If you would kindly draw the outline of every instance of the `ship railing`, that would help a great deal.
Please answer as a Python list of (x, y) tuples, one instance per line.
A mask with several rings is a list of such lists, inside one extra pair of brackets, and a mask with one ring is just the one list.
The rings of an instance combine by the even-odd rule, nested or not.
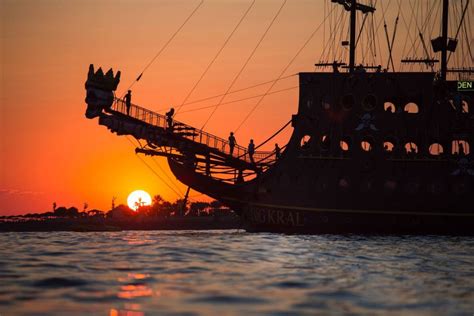
[[(173, 126), (171, 130), (179, 133), (182, 137), (215, 149), (230, 156), (230, 148), (228, 140), (222, 138), (173, 119)], [(131, 103), (128, 113), (126, 104), (124, 100), (116, 98), (112, 106), (111, 110), (126, 115), (153, 126), (155, 126), (166, 130), (169, 129), (166, 116), (149, 110), (140, 106)], [(258, 151), (254, 153), (253, 158), (256, 164), (268, 164), (274, 161), (273, 157), (275, 152), (267, 151)], [(237, 144), (234, 147), (232, 156), (250, 163), (251, 161), (247, 148), (246, 148)]]

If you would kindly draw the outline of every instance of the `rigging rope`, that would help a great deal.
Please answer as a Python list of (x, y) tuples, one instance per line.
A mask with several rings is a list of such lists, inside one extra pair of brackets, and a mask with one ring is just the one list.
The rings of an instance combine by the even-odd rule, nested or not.
[[(181, 198), (181, 195), (162, 178), (148, 163), (138, 155), (136, 155), (142, 162), (143, 163), (154, 173), (156, 177), (160, 180), (169, 188), (180, 198)], [(130, 142), (133, 147), (135, 148), (136, 145), (131, 141), (128, 135), (126, 135), (126, 139)]]
[(162, 47), (155, 55), (151, 60), (143, 69), (139, 75), (130, 85), (126, 90), (130, 90), (135, 84), (135, 83), (139, 81), (143, 75), (143, 74), (154, 62), (161, 54), (171, 42), (175, 37), (187, 23), (196, 12), (201, 6), (204, 2), (204, 0), (201, 0), (200, 2), (187, 18), (185, 20), (174, 33)]
[(468, 14), (467, 17), (468, 22), (466, 23), (464, 23), (464, 34), (466, 38), (466, 40), (465, 42), (467, 46), (467, 50), (469, 54), (471, 62), (474, 62), (474, 58), (471, 49), (471, 43), (473, 39), (472, 34), (470, 37), (470, 41), (469, 39), (468, 30), (466, 24), (468, 25), (472, 25), (470, 21), (470, 14)]
[[(239, 102), (257, 98), (265, 95), (266, 94), (262, 94), (254, 96), (253, 96), (240, 99), (221, 103), (220, 105), (225, 105)], [(212, 108), (216, 106), (216, 104), (212, 105), (191, 109), (184, 111), (180, 112), (182, 113), (186, 113), (207, 109)], [(272, 94), (274, 94), (291, 90), (299, 88), (299, 86), (295, 86), (287, 88), (278, 90), (268, 93), (267, 94), (267, 95)]]
[[(290, 61), (283, 69), (280, 74), (277, 78), (281, 78), (283, 75), (293, 63), (299, 55), (311, 40), (325, 22), (327, 18), (327, 15), (325, 18), (316, 28), (305, 42)], [(247, 120), (250, 116), (257, 108), (261, 103), (265, 97), (265, 96), (269, 94), (270, 90), (273, 88), (277, 81), (275, 79), (266, 91), (257, 102), (255, 105), (241, 122), (235, 130), (235, 132), (237, 132)], [(331, 13), (334, 11), (335, 7), (333, 7), (333, 9), (329, 12)]]
[(194, 91), (207, 73), (227, 44), (250, 11), (251, 9), (254, 5), (256, 0), (253, 0), (237, 24), (227, 38), (214, 57), (208, 65), (198, 80), (189, 92), (185, 98), (182, 103), (176, 110), (175, 115), (177, 115), (180, 110)]
[(259, 148), (265, 144), (276, 136), (288, 126), (292, 121), (291, 118), (287, 123), (276, 132), (268, 138), (263, 142), (257, 146), (256, 145), (255, 150)]
[[(260, 83), (231, 91), (227, 93), (228, 95), (247, 90), (260, 86), (273, 82), (275, 80), (282, 80), (295, 76), (297, 76), (297, 74), (292, 74), (287, 76)], [(226, 94), (218, 94), (220, 95), (216, 95), (209, 97), (199, 99), (185, 103), (185, 104), (182, 105), (185, 106), (205, 101), (214, 99), (222, 96)], [(156, 111), (165, 111), (169, 110), (169, 107), (165, 108), (163, 108)], [(224, 103), (222, 104), (226, 104), (228, 103)], [(180, 112), (183, 113), (185, 112)]]
[[(409, 38), (406, 38), (402, 52), (402, 55), (404, 55), (408, 41), (408, 39), (413, 42), (412, 48), (414, 45), (415, 41), (412, 39), (410, 29), (411, 31), (411, 26), (413, 18), (413, 14), (411, 15), (410, 22), (408, 25), (402, 10), (401, 12), (401, 16), (407, 31), (407, 37)], [(401, 3), (400, 0), (398, 0), (399, 7), (401, 7)], [(409, 55), (411, 51), (412, 50), (410, 50)]]
[(160, 166), (157, 160), (153, 155), (152, 157), (151, 157), (153, 161), (160, 170), (166, 177), (170, 182), (174, 184), (174, 186), (181, 196), (184, 196), (183, 192), (181, 190), (173, 181), (170, 176), (166, 173), (161, 165)]
[[(460, 20), (459, 25), (456, 32), (455, 39), (456, 41), (458, 38), (458, 37), (461, 27), (462, 27), (465, 16), (470, 0), (467, 0), (465, 7), (462, 13), (461, 19)], [(453, 52), (450, 52), (448, 57), (447, 61), (448, 63), (450, 59)]]
[[(383, 1), (381, 4), (382, 11), (382, 15), (380, 19), (376, 25), (376, 29), (379, 30), (382, 23), (383, 21), (385, 25), (386, 24), (385, 9), (389, 8), (392, 1), (393, 0), (389, 0), (387, 4), (386, 8), (384, 8)], [(377, 37), (377, 41), (379, 49), (380, 55), (380, 65), (383, 65), (384, 63), (381, 45), (380, 43), (380, 39), (379, 32), (376, 32)]]
[(272, 26), (281, 12), (287, 1), (288, 0), (284, 0), (281, 5), (280, 7), (263, 34), (262, 35), (251, 53), (248, 57), (244, 64), (234, 78), (227, 90), (225, 94), (223, 95), (218, 104), (213, 110), (201, 128), (202, 129), (205, 127), (214, 114), (218, 108), (220, 104), (224, 99), (233, 86), (244, 70), (253, 56), (260, 45), (263, 41)]

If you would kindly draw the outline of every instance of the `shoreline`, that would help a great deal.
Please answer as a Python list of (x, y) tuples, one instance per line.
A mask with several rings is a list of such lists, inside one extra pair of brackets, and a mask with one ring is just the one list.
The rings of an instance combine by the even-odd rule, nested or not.
[(39, 232), (62, 231), (92, 232), (109, 231), (144, 230), (213, 230), (240, 229), (242, 226), (240, 218), (236, 216), (208, 216), (204, 217), (185, 217), (153, 218), (149, 217), (120, 219), (94, 218), (59, 218), (39, 220), (0, 221), (0, 232)]

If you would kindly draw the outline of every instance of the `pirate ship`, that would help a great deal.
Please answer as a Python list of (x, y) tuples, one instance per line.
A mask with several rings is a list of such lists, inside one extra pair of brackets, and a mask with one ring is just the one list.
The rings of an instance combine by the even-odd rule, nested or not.
[[(140, 154), (166, 157), (170, 167), (177, 179), (191, 188), (223, 202), (240, 215), (247, 230), (292, 233), (411, 233), (474, 234), (474, 177), (473, 154), (470, 147), (474, 140), (472, 68), (448, 69), (447, 53), (456, 49), (457, 39), (448, 38), (448, 0), (442, 0), (442, 35), (432, 41), (432, 49), (440, 55), (440, 59), (405, 59), (406, 63), (440, 64), (439, 71), (421, 72), (397, 72), (356, 64), (356, 13), (373, 14), (376, 8), (350, 0), (332, 0), (333, 5), (342, 5), (350, 16), (349, 59), (348, 65), (337, 61), (316, 64), (320, 67), (329, 67), (330, 71), (298, 73), (300, 89), (298, 111), (285, 126), (294, 128), (289, 141), (279, 156), (272, 152), (257, 151), (250, 156), (246, 148), (236, 145), (232, 154), (227, 140), (138, 106), (128, 104), (113, 95), (120, 80), (120, 73), (96, 71), (90, 66), (86, 87), (87, 119), (99, 118), (99, 123), (118, 135), (130, 135), (147, 143), (135, 150)], [(447, 74), (457, 72), (457, 80), (447, 80)]]

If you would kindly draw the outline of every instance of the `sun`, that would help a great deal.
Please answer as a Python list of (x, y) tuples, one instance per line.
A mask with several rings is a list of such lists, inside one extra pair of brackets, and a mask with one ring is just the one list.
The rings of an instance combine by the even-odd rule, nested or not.
[(151, 205), (152, 200), (150, 195), (145, 191), (141, 190), (135, 190), (128, 195), (127, 202), (129, 208), (136, 211), (138, 208), (142, 206)]

